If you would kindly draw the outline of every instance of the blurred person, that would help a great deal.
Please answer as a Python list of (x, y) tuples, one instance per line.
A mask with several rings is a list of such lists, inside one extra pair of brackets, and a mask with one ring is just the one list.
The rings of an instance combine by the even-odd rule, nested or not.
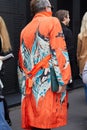
[(87, 60), (87, 43), (86, 45), (87, 39), (87, 12), (86, 12), (83, 17), (81, 22), (80, 33), (78, 34), (77, 45), (77, 59), (79, 67), (80, 73), (81, 76), (82, 74), (82, 72), (85, 64)]
[[(87, 55), (87, 12), (85, 12), (85, 14), (83, 16), (81, 23), (80, 31), (78, 35), (77, 44), (77, 59), (80, 72), (80, 76), (82, 77), (83, 81), (85, 84), (84, 89), (85, 87), (85, 93), (86, 91), (85, 95), (86, 93), (86, 102), (87, 100), (87, 84), (85, 80), (83, 78), (82, 73), (83, 75), (83, 70), (85, 70), (84, 67), (86, 67)], [(84, 74), (86, 74), (86, 71), (84, 71)]]
[(4, 96), (3, 97), (3, 93), (2, 90), (3, 92), (3, 87), (4, 87), (1, 79), (3, 79), (4, 70), (3, 65), (5, 58), (6, 55), (12, 50), (10, 42), (9, 36), (6, 25), (3, 18), (0, 16), (0, 129), (7, 130), (11, 130), (10, 126), (8, 125), (11, 125), (11, 121), (9, 116), (9, 112), (8, 108), (7, 103)]
[[(74, 82), (75, 78), (76, 80), (78, 76), (79, 78), (78, 74), (79, 76), (78, 70), (76, 56), (76, 51), (75, 53), (76, 48), (75, 50), (74, 38), (71, 30), (69, 27), (70, 19), (69, 11), (68, 10), (64, 10), (62, 9), (57, 11), (56, 10), (55, 16), (60, 20), (64, 35), (66, 43), (66, 45), (68, 50), (70, 62), (72, 75), (72, 79)], [(68, 89), (69, 89), (73, 87), (73, 82), (67, 85), (69, 86)]]
[[(24, 29), (21, 31), (20, 40), (20, 47), (19, 54), (18, 69), (19, 85), (21, 90), (22, 96), (21, 106), (22, 122), (22, 128), (25, 129), (29, 130), (30, 128), (33, 130), (51, 130), (51, 128), (54, 128), (63, 126), (67, 124), (67, 104), (68, 96), (66, 91), (66, 87), (69, 82), (71, 78), (71, 70), (69, 61), (69, 57), (67, 52), (66, 45), (63, 35), (62, 30), (60, 23), (57, 18), (53, 17), (52, 16), (52, 6), (49, 0), (31, 0), (30, 5), (30, 7), (33, 18), (30, 23), (26, 25)], [(53, 66), (59, 86), (59, 90), (57, 92), (53, 92), (51, 88), (51, 72), (50, 67), (51, 67)]]

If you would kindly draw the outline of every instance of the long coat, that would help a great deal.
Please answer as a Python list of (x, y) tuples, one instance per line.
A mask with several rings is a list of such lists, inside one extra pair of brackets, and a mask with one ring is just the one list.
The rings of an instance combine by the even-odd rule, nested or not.
[(19, 81), (22, 94), (21, 110), (22, 112), (22, 128), (29, 128), (29, 126), (31, 126), (39, 128), (52, 128), (66, 125), (67, 121), (67, 100), (68, 100), (66, 91), (62, 93), (56, 93), (52, 92), (51, 87), (51, 82), (50, 67), (52, 67), (53, 65), (56, 75), (56, 77), (60, 86), (62, 87), (62, 86), (67, 84), (71, 78), (71, 72), (68, 54), (66, 49), (66, 45), (64, 39), (62, 31), (61, 26), (57, 18), (52, 17), (52, 13), (50, 12), (41, 12), (36, 14), (30, 23), (22, 30), (21, 35), (20, 41), (19, 62), (19, 70), (18, 68), (19, 74)]
[(78, 34), (77, 48), (77, 58), (79, 69), (81, 75), (83, 70), (85, 64), (87, 60), (87, 36), (82, 37), (81, 34)]

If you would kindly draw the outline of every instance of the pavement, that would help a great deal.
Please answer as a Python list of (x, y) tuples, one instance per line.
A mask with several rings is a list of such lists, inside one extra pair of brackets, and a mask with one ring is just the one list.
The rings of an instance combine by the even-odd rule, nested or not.
[(64, 127), (62, 127), (58, 129), (58, 128), (52, 130), (75, 130), (73, 129), (78, 130), (87, 130), (87, 100), (85, 98), (85, 92), (83, 87), (81, 88), (75, 89), (69, 92), (69, 102), (70, 106), (69, 104), (68, 117), (68, 124)]
[[(87, 130), (87, 100), (85, 98), (85, 94), (84, 87), (79, 87), (81, 88), (74, 89), (70, 91), (69, 92), (69, 102), (68, 117), (68, 124), (66, 126), (58, 128), (52, 129), (53, 130), (75, 130), (73, 129), (78, 130)], [(21, 117), (20, 104), (16, 105), (18, 106), (14, 106), (9, 108), (11, 121), (12, 121), (12, 130), (24, 130), (21, 127)]]

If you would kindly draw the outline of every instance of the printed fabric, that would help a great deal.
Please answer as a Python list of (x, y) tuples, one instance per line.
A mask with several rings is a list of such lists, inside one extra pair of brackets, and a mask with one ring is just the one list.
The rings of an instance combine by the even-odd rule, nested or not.
[(21, 90), (22, 96), (21, 106), (22, 114), (22, 128), (28, 128), (31, 126), (39, 128), (53, 128), (66, 125), (67, 121), (67, 104), (68, 96), (66, 91), (62, 93), (53, 93), (51, 90), (51, 82), (50, 71), (50, 67), (53, 66), (60, 86), (67, 85), (71, 78), (71, 72), (68, 54), (66, 48), (66, 46), (61, 28), (59, 21), (55, 18), (51, 17), (51, 14), (44, 12), (40, 13), (38, 13), (28, 25), (23, 29), (21, 33), (19, 57), (18, 75), (19, 79), (19, 85)]

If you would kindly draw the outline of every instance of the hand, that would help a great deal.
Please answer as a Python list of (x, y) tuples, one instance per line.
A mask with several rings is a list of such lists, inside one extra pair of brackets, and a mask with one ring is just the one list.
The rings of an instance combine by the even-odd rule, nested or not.
[(59, 86), (59, 89), (57, 93), (65, 92), (66, 88), (66, 85), (62, 86)]
[(0, 56), (0, 60), (3, 60), (4, 56)]

